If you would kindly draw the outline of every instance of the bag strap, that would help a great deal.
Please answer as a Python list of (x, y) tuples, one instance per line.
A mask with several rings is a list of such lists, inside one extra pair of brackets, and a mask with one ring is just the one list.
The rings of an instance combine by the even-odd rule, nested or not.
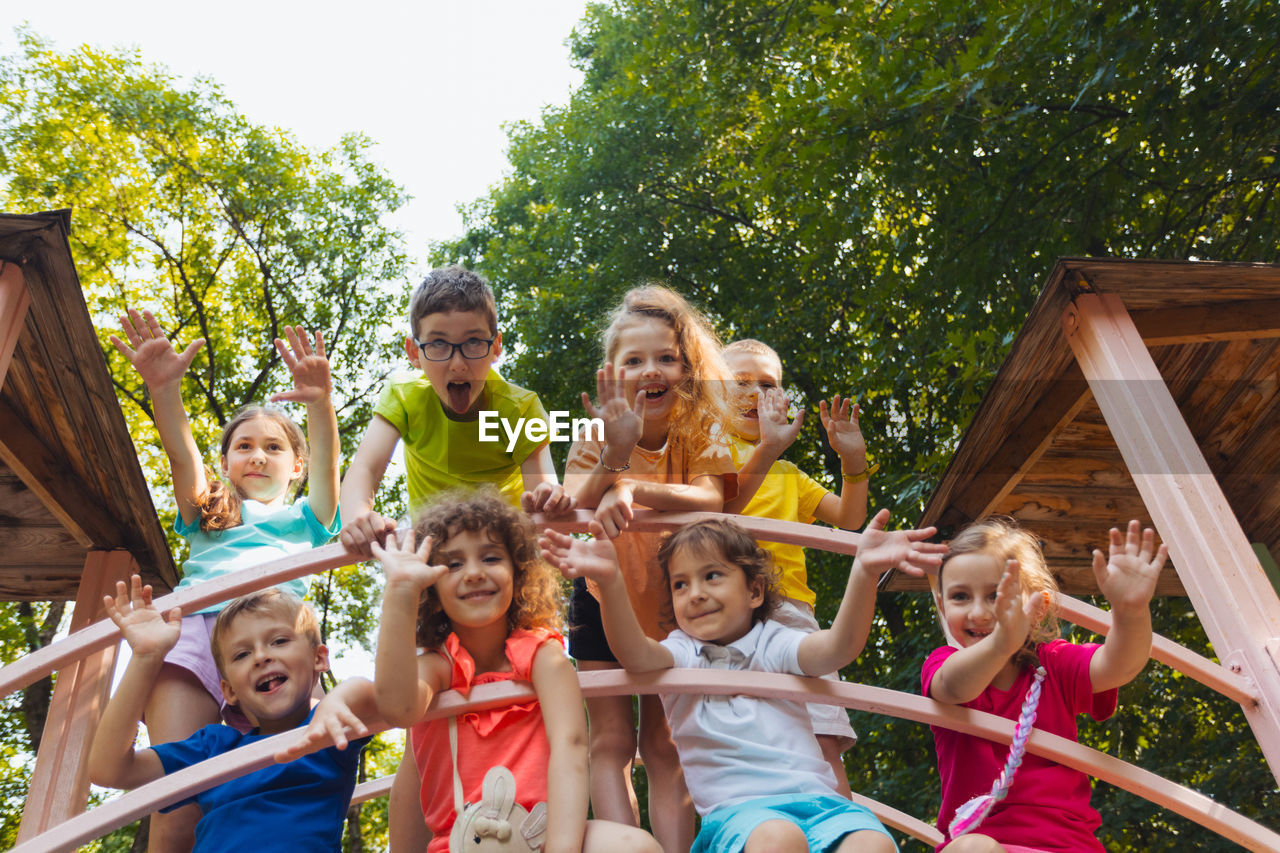
[(449, 734), (451, 754), (453, 769), (453, 789), (455, 813), (455, 819), (461, 818), (464, 809), (463, 790), (457, 763), (457, 724), (456, 717), (450, 716), (449, 721)]

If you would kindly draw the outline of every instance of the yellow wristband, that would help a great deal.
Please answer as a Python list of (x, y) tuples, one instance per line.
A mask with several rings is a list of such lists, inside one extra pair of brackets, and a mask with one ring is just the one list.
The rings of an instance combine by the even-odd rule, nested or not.
[(842, 478), (845, 483), (855, 483), (864, 481), (869, 479), (869, 477), (877, 473), (880, 467), (878, 463), (874, 463), (862, 471), (853, 474), (842, 471)]

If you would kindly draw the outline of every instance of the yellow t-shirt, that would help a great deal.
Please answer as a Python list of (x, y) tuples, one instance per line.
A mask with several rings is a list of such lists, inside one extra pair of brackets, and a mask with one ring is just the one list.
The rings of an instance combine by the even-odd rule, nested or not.
[[(756, 493), (740, 514), (786, 521), (813, 523), (817, 506), (829, 491), (789, 461), (778, 460), (773, 463)], [(807, 573), (803, 549), (799, 545), (765, 542), (759, 545), (771, 553), (778, 571), (780, 592), (786, 597), (813, 606), (817, 597), (807, 585)], [(733, 435), (728, 439), (735, 468), (740, 470), (754, 450), (754, 445), (741, 437)]]
[[(495, 485), (507, 501), (518, 506), (523, 487), (520, 465), (545, 442), (528, 441), (522, 428), (512, 452), (507, 452), (508, 437), (501, 427), (497, 428), (498, 441), (480, 442), (479, 420), (462, 421), (449, 418), (439, 397), (423, 374), (393, 376), (384, 388), (373, 411), (389, 421), (399, 432), (404, 444), (410, 510), (436, 493), (452, 488), (489, 483)], [(482, 408), (496, 411), (514, 427), (518, 418), (547, 420), (547, 413), (536, 394), (507, 382), (491, 369), (486, 380), (487, 401)]]

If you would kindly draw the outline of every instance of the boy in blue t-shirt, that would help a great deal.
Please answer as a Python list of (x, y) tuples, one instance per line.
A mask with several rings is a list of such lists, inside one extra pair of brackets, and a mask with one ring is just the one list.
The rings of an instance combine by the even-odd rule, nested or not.
[(261, 769), (216, 786), (172, 806), (195, 802), (204, 814), (196, 828), (195, 852), (249, 849), (256, 851), (341, 850), (342, 826), (355, 784), (360, 750), (369, 739), (364, 722), (376, 719), (372, 685), (367, 679), (347, 679), (315, 706), (312, 693), (321, 673), (329, 669), (328, 650), (321, 642), (314, 611), (290, 593), (271, 588), (234, 599), (219, 615), (210, 639), (226, 703), (237, 706), (256, 727), (246, 735), (227, 725), (208, 725), (185, 740), (134, 750), (134, 737), (148, 696), (168, 653), (180, 636), (181, 612), (176, 608), (165, 617), (152, 605), (150, 589), (134, 574), (129, 588), (119, 581), (115, 598), (106, 597), (107, 611), (131, 647), (132, 657), (116, 692), (106, 707), (90, 752), (90, 780), (101, 786), (131, 789), (256, 740), (308, 724), (307, 742), (329, 735), (335, 745), (288, 762)]

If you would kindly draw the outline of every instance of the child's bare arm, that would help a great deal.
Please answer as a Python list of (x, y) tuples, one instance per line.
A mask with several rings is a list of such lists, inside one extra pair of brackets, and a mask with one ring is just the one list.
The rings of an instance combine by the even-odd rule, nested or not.
[(694, 477), (688, 484), (654, 482), (628, 479), (623, 481), (631, 488), (634, 502), (655, 510), (676, 511), (696, 511), (719, 512), (724, 508), (724, 477), (717, 474), (706, 474)]
[(381, 542), (395, 527), (395, 520), (386, 518), (374, 511), (374, 496), (400, 439), (400, 433), (390, 421), (375, 413), (371, 419), (360, 445), (350, 463), (341, 484), (340, 501), (343, 524), (340, 534), (340, 541), (349, 551), (366, 558), (372, 556), (370, 543)]
[(596, 507), (624, 470), (629, 467), (631, 455), (642, 434), (643, 422), (641, 415), (644, 393), (638, 391), (634, 400), (625, 400), (623, 381), (617, 377), (612, 363), (606, 363), (605, 367), (597, 372), (597, 396), (600, 402), (598, 408), (584, 391), (582, 398), (584, 406), (589, 416), (602, 420), (604, 441), (600, 458), (590, 472), (566, 474), (565, 489), (580, 507)]
[(858, 529), (866, 520), (869, 477), (866, 444), (859, 425), (859, 407), (850, 399), (837, 395), (832, 399), (829, 410), (826, 401), (821, 401), (819, 405), (821, 419), (830, 445), (840, 458), (842, 475), (839, 497), (826, 495), (815, 510), (815, 517), (831, 525), (846, 529)]
[(526, 458), (521, 467), (524, 492), (521, 497), (522, 508), (528, 513), (543, 512), (554, 515), (568, 512), (574, 508), (575, 503), (573, 499), (559, 483), (550, 450), (549, 444), (543, 444)]
[(807, 675), (821, 675), (838, 670), (855, 659), (865, 645), (874, 613), (877, 581), (884, 572), (896, 568), (916, 576), (936, 571), (946, 550), (945, 545), (923, 541), (936, 533), (935, 529), (887, 531), (883, 528), (889, 517), (889, 510), (881, 510), (872, 520), (863, 533), (838, 612), (831, 628), (808, 634), (799, 646), (799, 666)]
[(300, 402), (306, 404), (308, 437), (311, 453), (308, 475), (309, 505), (317, 520), (326, 526), (331, 523), (338, 508), (339, 470), (340, 452), (337, 421), (332, 399), (332, 382), (329, 362), (326, 357), (322, 333), (316, 332), (313, 346), (302, 326), (285, 326), (286, 343), (280, 339), (275, 339), (275, 345), (293, 379), (294, 390), (271, 396), (272, 401)]
[(735, 496), (724, 503), (723, 511), (727, 513), (741, 513), (756, 493), (772, 466), (795, 440), (803, 424), (804, 412), (800, 411), (794, 421), (788, 421), (787, 410), (789, 403), (787, 396), (780, 389), (772, 388), (757, 393), (757, 412), (760, 437), (754, 449), (738, 472), (737, 479), (738, 492)]
[(425, 853), (432, 836), (430, 830), (426, 827), (421, 802), (421, 779), (413, 752), (406, 738), (405, 750), (392, 784), (388, 805), (388, 831), (389, 853)]
[(129, 309), (120, 319), (128, 343), (114, 335), (110, 336), (111, 343), (128, 359), (145, 383), (152, 400), (152, 409), (157, 430), (169, 460), (177, 506), (184, 523), (191, 524), (200, 516), (200, 500), (207, 493), (208, 485), (200, 452), (193, 438), (187, 413), (181, 397), (181, 380), (205, 342), (203, 338), (194, 340), (179, 354), (165, 335), (152, 312)]
[(547, 834), (543, 850), (547, 853), (577, 853), (581, 850), (586, 825), (589, 788), (588, 777), (587, 723), (576, 672), (556, 642), (543, 643), (536, 653), (532, 669), (532, 681), (540, 703), (550, 751), (547, 773)]
[(1141, 530), (1138, 520), (1131, 520), (1124, 535), (1116, 527), (1110, 530), (1110, 557), (1105, 560), (1100, 549), (1093, 552), (1093, 569), (1100, 589), (1111, 605), (1112, 626), (1102, 647), (1095, 652), (1090, 662), (1090, 675), (1093, 692), (1099, 692), (1121, 686), (1132, 680), (1144, 667), (1150, 655), (1152, 632), (1149, 604), (1167, 554), (1165, 544), (1155, 548), (1153, 529)]
[(1020, 582), (1020, 563), (1009, 559), (997, 589), (995, 606), (996, 624), (991, 633), (972, 645), (960, 649), (945, 660), (935, 673), (929, 685), (929, 697), (947, 704), (962, 704), (977, 698), (1023, 646), (1032, 626), (1042, 615), (1049, 602), (1042, 596), (1023, 597)]
[[(416, 632), (418, 608), (422, 592), (437, 581), (448, 569), (428, 563), (432, 540), (429, 536), (415, 550), (413, 531), (388, 536), (385, 548), (373, 541), (372, 550), (383, 566), (386, 579), (375, 660), (375, 700), (378, 711), (389, 724), (406, 728), (418, 722), (426, 711), (435, 693), (448, 683), (442, 657), (433, 654), (417, 655)], [(409, 672), (417, 672), (417, 679), (405, 677)]]
[(151, 586), (142, 586), (139, 575), (132, 575), (129, 587), (118, 581), (116, 596), (103, 599), (109, 616), (120, 629), (131, 648), (132, 656), (123, 678), (104, 711), (92, 744), (89, 757), (89, 776), (92, 783), (106, 787), (132, 789), (166, 775), (159, 756), (151, 749), (136, 750), (132, 747), (148, 699), (164, 664), (164, 657), (176, 644), (181, 632), (181, 611), (176, 608), (168, 614), (167, 621), (151, 603)]
[(599, 585), (601, 614), (610, 648), (627, 671), (642, 672), (670, 668), (675, 664), (669, 650), (644, 634), (632, 608), (617, 560), (616, 551), (598, 521), (593, 521), (588, 525), (593, 540), (585, 541), (549, 529), (538, 539), (544, 558), (569, 579), (581, 577), (593, 580)]

